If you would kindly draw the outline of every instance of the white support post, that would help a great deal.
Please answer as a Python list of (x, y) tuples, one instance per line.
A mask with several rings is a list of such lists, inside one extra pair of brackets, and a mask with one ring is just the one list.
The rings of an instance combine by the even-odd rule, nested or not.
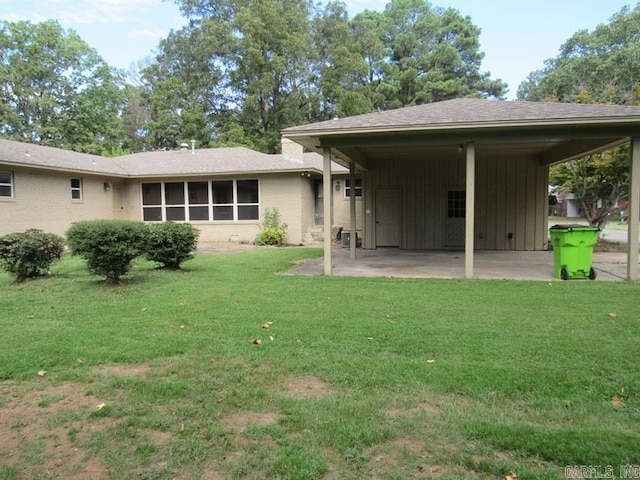
[(333, 207), (332, 198), (333, 194), (331, 168), (331, 156), (330, 149), (325, 147), (323, 150), (323, 195), (324, 217), (324, 230), (323, 234), (324, 240), (323, 246), (324, 252), (324, 275), (332, 275), (332, 229)]
[(357, 235), (356, 226), (356, 198), (355, 194), (356, 188), (355, 165), (354, 161), (349, 163), (350, 179), (350, 199), (349, 197), (350, 205), (350, 258), (354, 261), (356, 258)]
[(638, 280), (639, 242), (640, 195), (640, 137), (633, 137), (631, 141), (631, 167), (629, 197), (628, 228), (628, 246), (627, 271), (627, 279), (631, 281)]
[(474, 143), (470, 142), (466, 144), (466, 192), (465, 221), (465, 278), (469, 279), (474, 277), (474, 241), (475, 235), (474, 230), (475, 208), (475, 147)]

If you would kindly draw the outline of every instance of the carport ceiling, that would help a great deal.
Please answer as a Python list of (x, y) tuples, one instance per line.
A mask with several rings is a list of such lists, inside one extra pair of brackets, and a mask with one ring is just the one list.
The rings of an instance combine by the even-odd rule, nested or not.
[[(500, 154), (530, 156), (537, 157), (541, 164), (548, 164), (565, 160), (576, 155), (581, 155), (626, 142), (628, 138), (620, 139), (611, 138), (592, 141), (549, 140), (534, 142), (527, 142), (523, 141), (515, 142), (504, 141), (486, 142), (476, 144), (476, 155), (480, 158)], [(355, 146), (335, 147), (331, 150), (335, 156), (343, 160), (350, 159), (355, 161), (364, 167), (372, 160), (385, 162), (415, 159), (433, 159), (450, 158), (456, 155), (464, 156), (464, 142), (447, 144), (379, 146)]]

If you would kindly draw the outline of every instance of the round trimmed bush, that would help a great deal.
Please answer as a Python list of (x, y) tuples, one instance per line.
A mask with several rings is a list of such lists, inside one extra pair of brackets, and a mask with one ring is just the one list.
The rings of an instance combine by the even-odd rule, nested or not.
[(147, 253), (146, 257), (148, 260), (160, 263), (164, 268), (171, 269), (179, 269), (182, 262), (186, 261), (194, 257), (199, 235), (199, 231), (190, 224), (186, 223), (176, 223), (169, 222), (148, 225)]
[(57, 235), (36, 229), (30, 229), (24, 232), (8, 234), (0, 238), (0, 265), (7, 271), (16, 277), (17, 282), (21, 282), (28, 278), (38, 277), (47, 274), (52, 263), (61, 258), (64, 251), (64, 239)]
[(72, 253), (85, 259), (91, 271), (98, 275), (104, 275), (108, 282), (116, 283), (120, 282), (120, 277), (128, 272), (132, 261), (146, 252), (147, 226), (141, 222), (121, 220), (93, 220), (74, 223), (66, 233), (67, 243)]

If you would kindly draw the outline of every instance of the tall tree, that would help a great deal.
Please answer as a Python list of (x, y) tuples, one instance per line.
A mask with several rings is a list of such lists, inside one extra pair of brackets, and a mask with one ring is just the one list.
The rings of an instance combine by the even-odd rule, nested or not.
[(578, 31), (561, 46), (558, 57), (546, 61), (544, 69), (531, 73), (526, 81), (521, 84), (518, 90), (518, 99), (537, 101), (553, 101), (577, 103), (640, 104), (640, 4), (632, 10), (628, 7), (624, 7), (610, 19), (610, 23), (600, 25), (592, 32), (585, 30)]
[(386, 81), (395, 90), (393, 96), (389, 98), (388, 108), (427, 103), (460, 97), (475, 96), (502, 98), (507, 86), (500, 80), (490, 80), (489, 73), (480, 72), (481, 62), (484, 55), (479, 50), (479, 28), (472, 24), (470, 17), (464, 17), (455, 9), (434, 8), (427, 0), (390, 0), (384, 11), (384, 15), (387, 20), (388, 62)]
[[(463, 96), (503, 97), (506, 84), (480, 71), (479, 29), (455, 10), (432, 8), (427, 0), (392, 0), (384, 12), (366, 11), (349, 20), (345, 3), (331, 0), (325, 7), (310, 0), (175, 0), (190, 21), (190, 26), (162, 42), (156, 65), (146, 70), (146, 97), (152, 107), (150, 126), (154, 145), (174, 145), (191, 125), (214, 144), (247, 140), (258, 149), (269, 152), (279, 150), (279, 130), (293, 125)], [(205, 90), (206, 82), (214, 89)]]
[[(552, 101), (576, 103), (640, 104), (640, 5), (632, 9), (625, 7), (610, 19), (610, 23), (599, 25), (592, 33), (585, 30), (578, 31), (561, 47), (559, 56), (546, 61), (544, 69), (531, 73), (518, 89), (518, 99), (533, 101)], [(618, 201), (627, 199), (630, 162), (630, 151), (627, 146), (553, 167), (550, 173), (551, 182), (563, 190), (571, 190), (581, 206), (583, 214), (592, 225), (601, 226), (617, 208)]]
[(125, 102), (124, 81), (121, 74), (107, 65), (74, 31), (64, 31), (57, 22), (51, 20), (37, 24), (26, 22), (0, 22), (0, 135), (17, 140), (100, 154), (121, 150), (124, 135), (123, 123), (119, 116)]

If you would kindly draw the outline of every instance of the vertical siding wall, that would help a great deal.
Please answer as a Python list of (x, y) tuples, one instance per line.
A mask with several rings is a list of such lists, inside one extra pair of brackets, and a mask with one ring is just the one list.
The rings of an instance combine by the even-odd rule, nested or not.
[[(476, 156), (476, 216), (475, 220), (476, 250), (541, 250), (546, 248), (547, 238), (547, 198), (548, 168), (539, 165), (534, 158), (515, 158), (511, 156), (483, 156), (481, 152)], [(380, 188), (391, 187), (400, 189), (402, 198), (401, 249), (445, 249), (445, 222), (447, 214), (447, 191), (453, 189), (465, 190), (465, 173), (464, 154), (455, 157), (435, 159), (406, 160), (390, 163), (372, 162), (365, 182), (367, 190), (365, 207), (366, 221), (365, 248), (375, 248), (375, 191)]]
[[(0, 199), (0, 235), (36, 228), (63, 236), (73, 221), (113, 218), (113, 189), (105, 190), (104, 185), (109, 179), (90, 177), (79, 174), (58, 174), (50, 172), (44, 173), (36, 171), (10, 168), (14, 173), (14, 199)], [(73, 200), (71, 197), (70, 178), (82, 178), (82, 200)]]

